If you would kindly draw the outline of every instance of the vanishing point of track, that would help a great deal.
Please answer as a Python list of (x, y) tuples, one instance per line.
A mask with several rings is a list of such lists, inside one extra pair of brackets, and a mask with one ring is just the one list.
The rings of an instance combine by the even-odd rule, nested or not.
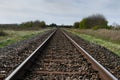
[(4, 80), (117, 80), (117, 78), (115, 77), (101, 65), (93, 58), (83, 49), (74, 41), (63, 31), (59, 29), (55, 30), (54, 31), (54, 32), (50, 34), (50, 35), (35, 51), (25, 60)]

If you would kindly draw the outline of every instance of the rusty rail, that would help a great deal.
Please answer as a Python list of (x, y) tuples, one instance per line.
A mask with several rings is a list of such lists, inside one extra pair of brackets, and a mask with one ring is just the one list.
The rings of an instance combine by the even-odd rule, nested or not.
[(79, 45), (71, 38), (64, 32), (62, 31), (64, 35), (68, 38), (68, 40), (72, 41), (71, 42), (78, 50), (80, 52), (84, 55), (85, 58), (86, 56), (86, 60), (87, 58), (89, 62), (92, 63), (92, 67), (99, 71), (101, 78), (103, 78), (103, 80), (119, 80), (113, 75), (99, 63), (87, 52), (81, 47), (79, 46), (81, 45)]
[(47, 38), (46, 40), (45, 38), (45, 40), (33, 53), (26, 59), (13, 71), (5, 80), (17, 80), (21, 78), (21, 76), (23, 76), (28, 67), (31, 67), (29, 66), (33, 63), (31, 62), (35, 60), (35, 58), (40, 54), (38, 54), (41, 50), (48, 42), (53, 35), (55, 34), (56, 30), (53, 30), (55, 31), (51, 33)]
[[(40, 52), (49, 41), (51, 37), (55, 34), (56, 30), (54, 32), (50, 34), (50, 35), (37, 49), (24, 61), (8, 76), (5, 80), (13, 80), (20, 79), (24, 74), (27, 69), (27, 68), (31, 67), (29, 66), (32, 65), (33, 62), (37, 57), (39, 55), (38, 52)], [(89, 62), (92, 63), (92, 67), (97, 70), (100, 74), (100, 77), (104, 80), (119, 80), (113, 75), (99, 63), (90, 55), (89, 54), (88, 52), (87, 52), (81, 47), (72, 39), (64, 32), (62, 30), (63, 34), (67, 37), (65, 38), (69, 38), (67, 39), (76, 47), (79, 52), (83, 54), (86, 59), (88, 59)], [(53, 72), (53, 74), (61, 74), (61, 73), (62, 72)], [(39, 71), (36, 73), (45, 73), (45, 72), (41, 72)], [(67, 74), (70, 72), (65, 72), (67, 73), (62, 73), (62, 74)], [(78, 72), (74, 72), (74, 74), (78, 74)], [(52, 74), (51, 73), (51, 72), (47, 72), (48, 73)]]

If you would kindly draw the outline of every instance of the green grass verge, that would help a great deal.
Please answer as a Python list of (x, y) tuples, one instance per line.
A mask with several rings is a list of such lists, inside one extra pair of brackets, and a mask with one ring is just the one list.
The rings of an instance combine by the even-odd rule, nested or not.
[(19, 41), (24, 40), (39, 34), (44, 32), (50, 29), (42, 29), (44, 30), (34, 31), (36, 30), (24, 31), (20, 31), (8, 30), (4, 30), (4, 32), (5, 32), (9, 35), (5, 36), (0, 36), (0, 48), (2, 48), (11, 44), (15, 43)]
[(120, 55), (120, 44), (117, 44), (106, 40), (100, 39), (102, 38), (97, 38), (90, 35), (82, 34), (76, 32), (68, 31), (70, 32), (77, 35), (86, 40), (93, 43), (103, 46), (117, 54), (119, 57)]

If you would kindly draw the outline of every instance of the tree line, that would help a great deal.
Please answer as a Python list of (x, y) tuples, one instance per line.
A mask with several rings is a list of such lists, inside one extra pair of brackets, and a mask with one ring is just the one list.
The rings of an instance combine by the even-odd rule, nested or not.
[(43, 21), (35, 20), (37, 21), (30, 21), (21, 23), (19, 26), (25, 28), (36, 27), (41, 28), (45, 28), (46, 27), (46, 23)]
[(92, 29), (90, 28), (94, 29), (105, 28), (109, 29), (107, 28), (110, 28), (110, 26), (108, 26), (108, 22), (105, 17), (101, 14), (94, 14), (96, 15), (92, 15), (84, 18), (79, 22), (75, 22), (73, 26), (74, 28), (87, 29)]
[(43, 21), (35, 20), (37, 21), (29, 21), (18, 24), (0, 24), (0, 28), (1, 30), (4, 29), (2, 30), (7, 29), (22, 30), (27, 29), (32, 29), (45, 28), (47, 27), (46, 23)]
[(115, 25), (117, 24), (113, 25), (110, 25), (109, 27), (107, 19), (101, 14), (95, 14), (90, 16), (89, 16), (82, 19), (81, 21), (77, 22), (76, 22), (72, 25), (58, 25), (54, 23), (49, 24), (49, 25), (44, 22), (46, 21), (38, 21), (40, 20), (30, 21), (24, 22), (20, 24), (0, 24), (0, 29), (12, 29), (19, 30), (23, 29), (21, 30), (32, 29), (44, 28), (49, 27), (59, 27), (72, 28), (87, 29), (98, 29), (103, 28), (110, 29), (110, 28), (114, 29), (118, 29), (119, 28), (120, 30), (120, 27), (117, 26), (120, 26), (120, 25)]

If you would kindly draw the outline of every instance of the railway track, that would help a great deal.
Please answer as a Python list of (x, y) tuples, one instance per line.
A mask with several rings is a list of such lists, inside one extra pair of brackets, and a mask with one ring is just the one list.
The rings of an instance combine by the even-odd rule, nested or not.
[(23, 80), (119, 80), (115, 77), (102, 66), (93, 58), (84, 50), (75, 42), (66, 34), (62, 31), (58, 29), (59, 30), (54, 31), (37, 49), (24, 61), (4, 80), (18, 80), (16, 79)]
[(0, 80), (2, 79), (2, 80), (8, 76), (13, 70), (14, 72), (14, 69), (20, 65), (34, 50), (50, 35), (53, 31), (55, 29), (51, 29), (51, 30), (45, 32), (41, 34), (37, 34), (39, 35), (33, 37), (26, 40), (21, 41), (11, 45), (4, 48), (2, 48), (2, 51), (0, 48)]

